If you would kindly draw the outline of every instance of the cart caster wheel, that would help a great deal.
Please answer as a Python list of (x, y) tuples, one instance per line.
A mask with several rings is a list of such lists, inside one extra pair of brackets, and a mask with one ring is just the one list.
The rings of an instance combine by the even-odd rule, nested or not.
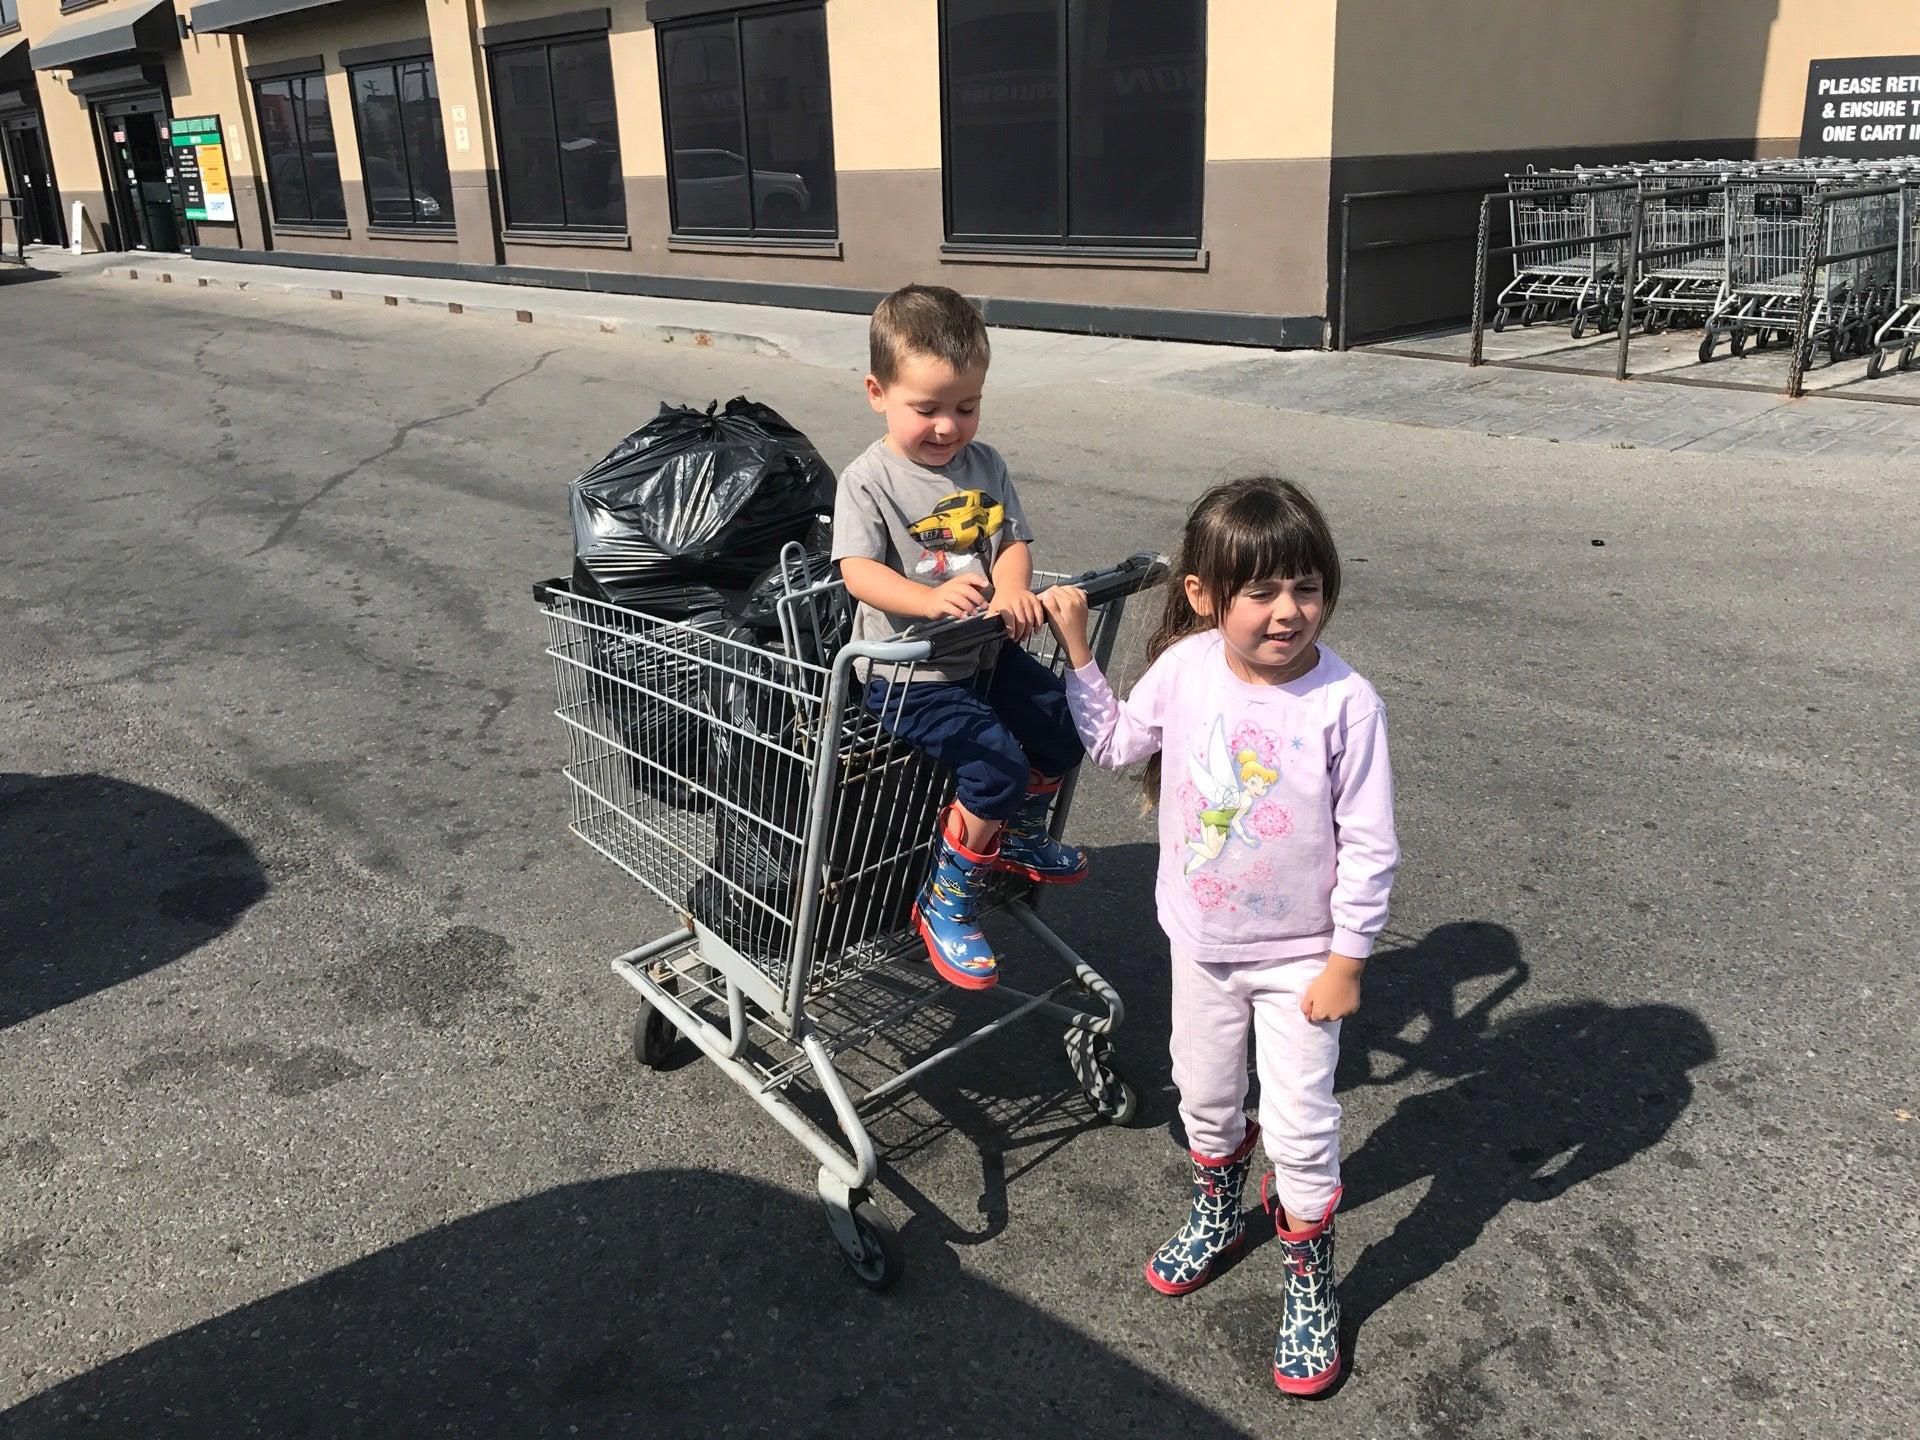
[(1729, 343), (1730, 353), (1737, 358), (1743, 355), (1747, 349), (1748, 337), (1746, 332), (1737, 330), (1729, 336)]
[(1643, 333), (1649, 337), (1659, 335), (1665, 327), (1658, 311), (1650, 310), (1646, 314), (1643, 321)]
[(1138, 1094), (1112, 1063), (1111, 1044), (1106, 1037), (1075, 1029), (1067, 1031), (1066, 1046), (1069, 1061), (1076, 1079), (1099, 1115), (1110, 1123), (1122, 1127), (1131, 1126), (1138, 1114)]
[(1508, 313), (1503, 307), (1494, 312), (1491, 322), (1491, 327), (1494, 333), (1500, 333), (1504, 331), (1508, 321)]
[(1868, 355), (1866, 369), (1866, 378), (1871, 379), (1879, 378), (1884, 368), (1887, 352), (1876, 348)]
[(1577, 340), (1582, 338), (1585, 332), (1587, 321), (1587, 314), (1584, 310), (1574, 315), (1570, 328), (1570, 339)]
[(1911, 344), (1906, 344), (1899, 349), (1897, 368), (1903, 372), (1909, 369), (1913, 362), (1915, 351), (1915, 346)]
[(897, 1283), (904, 1271), (905, 1261), (897, 1230), (863, 1190), (850, 1193), (852, 1237), (843, 1232), (842, 1224), (829, 1207), (829, 1225), (846, 1261), (861, 1284), (876, 1292), (886, 1292)]
[(632, 1042), (634, 1056), (639, 1063), (651, 1070), (662, 1070), (671, 1064), (680, 1040), (679, 1032), (665, 1016), (643, 997), (633, 1023)]
[(1704, 336), (1699, 346), (1698, 355), (1699, 361), (1703, 364), (1714, 361), (1717, 335), (1710, 329)]

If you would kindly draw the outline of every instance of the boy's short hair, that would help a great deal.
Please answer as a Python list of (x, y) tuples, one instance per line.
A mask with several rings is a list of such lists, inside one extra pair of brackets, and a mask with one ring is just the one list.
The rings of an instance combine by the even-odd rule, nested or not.
[(943, 360), (958, 373), (986, 366), (990, 360), (990, 343), (984, 322), (978, 310), (963, 296), (949, 287), (911, 284), (894, 291), (878, 304), (870, 325), (870, 373), (884, 386), (895, 381), (905, 355), (921, 355)]

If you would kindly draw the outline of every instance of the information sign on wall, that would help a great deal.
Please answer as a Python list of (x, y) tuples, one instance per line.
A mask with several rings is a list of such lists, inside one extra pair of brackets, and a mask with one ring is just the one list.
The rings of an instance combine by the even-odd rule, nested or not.
[(1811, 62), (1800, 149), (1802, 156), (1825, 155), (1865, 159), (1920, 153), (1920, 56), (1817, 60)]
[(235, 216), (219, 119), (211, 116), (172, 119), (169, 136), (174, 162), (174, 183), (179, 207), (188, 220), (233, 223)]

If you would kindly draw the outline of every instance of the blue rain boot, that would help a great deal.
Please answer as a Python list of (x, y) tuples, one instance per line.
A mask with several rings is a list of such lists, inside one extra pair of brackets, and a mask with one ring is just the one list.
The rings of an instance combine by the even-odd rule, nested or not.
[(1186, 1225), (1157, 1250), (1144, 1269), (1148, 1285), (1165, 1295), (1185, 1295), (1213, 1279), (1215, 1265), (1240, 1248), (1245, 1238), (1241, 1201), (1259, 1131), (1258, 1125), (1249, 1119), (1245, 1139), (1232, 1155), (1220, 1160), (1192, 1153), (1192, 1207)]
[(1084, 878), (1089, 868), (1085, 852), (1051, 837), (1048, 830), (1048, 813), (1062, 782), (1057, 778), (1032, 782), (1020, 807), (1005, 825), (995, 868), (1020, 874), (1032, 881), (1044, 884), (1073, 884)]
[(1339, 1346), (1340, 1307), (1334, 1277), (1334, 1215), (1342, 1192), (1337, 1191), (1319, 1221), (1298, 1232), (1285, 1229), (1285, 1210), (1275, 1199), (1272, 1209), (1287, 1271), (1282, 1317), (1274, 1351), (1274, 1380), (1279, 1389), (1290, 1395), (1311, 1396), (1325, 1391), (1338, 1379), (1342, 1364)]
[(996, 959), (976, 919), (978, 893), (1000, 850), (1000, 834), (986, 853), (976, 853), (964, 845), (964, 828), (960, 816), (950, 806), (943, 816), (940, 842), (928, 882), (914, 903), (913, 921), (928, 949), (930, 961), (941, 976), (954, 986), (975, 990), (993, 987), (998, 980)]

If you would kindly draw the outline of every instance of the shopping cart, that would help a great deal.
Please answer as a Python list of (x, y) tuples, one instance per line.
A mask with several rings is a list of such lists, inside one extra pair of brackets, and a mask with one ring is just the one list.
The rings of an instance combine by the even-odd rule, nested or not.
[(1499, 333), (1513, 320), (1525, 327), (1539, 321), (1571, 317), (1570, 336), (1580, 339), (1592, 322), (1597, 330), (1611, 328), (1620, 303), (1626, 248), (1624, 239), (1599, 239), (1605, 235), (1624, 236), (1631, 190), (1584, 191), (1577, 187), (1611, 179), (1602, 173), (1589, 176), (1532, 172), (1508, 177), (1508, 205), (1514, 246), (1550, 246), (1514, 254), (1514, 275), (1495, 299), (1491, 328)]
[(1896, 369), (1905, 371), (1911, 364), (1920, 341), (1920, 188), (1911, 178), (1904, 183), (1899, 198), (1898, 252), (1896, 270), (1899, 288), (1896, 304), (1876, 333), (1868, 358), (1867, 377), (1877, 379), (1893, 356)]
[[(559, 716), (570, 736), (571, 830), (682, 918), (670, 932), (615, 959), (611, 968), (641, 994), (632, 1036), (637, 1059), (660, 1070), (682, 1038), (691, 1041), (821, 1162), (818, 1185), (831, 1231), (861, 1282), (885, 1290), (904, 1267), (896, 1231), (869, 1196), (878, 1158), (864, 1118), (941, 1064), (1028, 1014), (1062, 1023), (1072, 1074), (1098, 1114), (1121, 1125), (1134, 1119), (1138, 1097), (1113, 1065), (1111, 1040), (1125, 1013), (1114, 987), (1038, 917), (1032, 884), (1009, 874), (989, 886), (982, 913), (1004, 912), (1070, 973), (1033, 993), (1006, 984), (964, 996), (935, 976), (909, 920), (912, 902), (930, 870), (939, 812), (953, 793), (948, 773), (886, 732), (860, 698), (866, 674), (910, 685), (922, 666), (1004, 641), (998, 616), (928, 623), (883, 642), (850, 641), (845, 589), (789, 546), (775, 605), (778, 638), (664, 618), (579, 595), (559, 579), (534, 587), (547, 621)], [(1087, 590), (1096, 658), (1109, 658), (1128, 596), (1165, 578), (1165, 560), (1143, 554), (1069, 581)], [(1058, 672), (1066, 657), (1044, 629), (1029, 648)], [(1056, 836), (1066, 822), (1075, 785), (1069, 776), (1049, 818)], [(1043, 969), (1033, 955), (1007, 954), (1006, 973), (1015, 980)], [(847, 1084), (854, 1067), (881, 1073), (856, 1099)], [(975, 1025), (979, 1005), (999, 1010)]]
[[(1894, 302), (1895, 255), (1900, 213), (1895, 193), (1856, 195), (1844, 188), (1861, 180), (1861, 172), (1832, 172), (1743, 178), (1728, 184), (1728, 289), (1707, 321), (1698, 356), (1703, 363), (1713, 360), (1718, 339), (1724, 334), (1735, 357), (1743, 353), (1750, 339), (1760, 344), (1797, 339), (1809, 362), (1818, 349), (1830, 364), (1843, 355), (1864, 351)], [(1807, 260), (1816, 237), (1826, 253), (1850, 257), (1819, 266), (1813, 277), (1813, 305), (1806, 318), (1806, 334), (1798, 334)], [(1822, 187), (1839, 193), (1821, 204)], [(1822, 217), (1819, 237), (1814, 236), (1816, 217)]]

